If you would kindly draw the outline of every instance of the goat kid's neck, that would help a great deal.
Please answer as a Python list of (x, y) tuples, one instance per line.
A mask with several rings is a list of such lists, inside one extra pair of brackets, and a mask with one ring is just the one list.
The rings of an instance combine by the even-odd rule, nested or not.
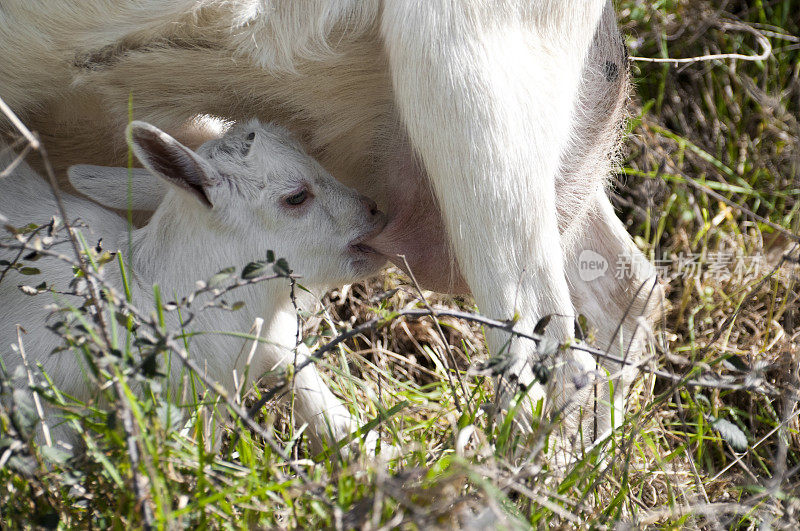
[[(184, 198), (177, 192), (170, 192), (147, 225), (133, 232), (131, 242), (129, 272), (145, 304), (153, 302), (153, 284), (159, 284), (164, 300), (184, 297), (197, 289), (197, 280), (207, 280), (220, 270), (233, 266), (239, 271), (244, 265), (265, 256), (268, 245), (225, 228), (211, 212), (187, 204), (192, 198)], [(244, 327), (252, 325), (254, 317), (262, 317), (268, 322), (275, 311), (287, 306), (291, 300), (288, 280), (276, 279), (236, 289), (227, 299), (245, 302), (245, 311), (226, 312), (229, 319)], [(120, 249), (128, 249), (127, 234), (119, 244)], [(253, 243), (245, 244), (248, 239)]]

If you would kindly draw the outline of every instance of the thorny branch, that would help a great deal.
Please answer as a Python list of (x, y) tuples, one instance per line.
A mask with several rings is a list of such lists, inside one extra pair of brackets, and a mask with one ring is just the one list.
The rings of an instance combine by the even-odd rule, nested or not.
[[(344, 342), (356, 336), (379, 328), (401, 317), (416, 319), (428, 317), (450, 317), (505, 331), (513, 336), (532, 341), (538, 345), (545, 336), (541, 334), (516, 330), (514, 321), (501, 321), (477, 314), (444, 308), (408, 308), (386, 313), (341, 333), (317, 349), (305, 360), (296, 366), (294, 374), (323, 358), (326, 353), (332, 351)], [(726, 389), (751, 390), (775, 397), (779, 392), (751, 382), (739, 382), (706, 376), (695, 377), (696, 369), (691, 370), (684, 376), (653, 368), (581, 342), (580, 341), (561, 343), (560, 349), (570, 348), (583, 351), (604, 360), (616, 363), (623, 367), (632, 366), (672, 382), (674, 386), (687, 386)], [(273, 386), (262, 394), (262, 398), (246, 411), (233, 401), (218, 383), (210, 379), (188, 355), (172, 334), (162, 338), (144, 337), (156, 344), (161, 339), (168, 348), (176, 352), (186, 367), (196, 373), (209, 388), (220, 395), (233, 412), (272, 446), (274, 442), (264, 430), (253, 421), (254, 416), (264, 405), (279, 394), (287, 391), (286, 382)], [(104, 284), (103, 288), (115, 302), (141, 322), (146, 323), (154, 330), (160, 330), (152, 317), (141, 311), (117, 293), (113, 287)], [(237, 280), (224, 289), (210, 290), (205, 284), (198, 292), (211, 291), (211, 296), (216, 300), (229, 291), (257, 282), (275, 279), (283, 275), (265, 275), (249, 280)], [(29, 240), (22, 242), (0, 243), (0, 247), (12, 249), (35, 250)], [(74, 260), (60, 253), (40, 248), (36, 251), (74, 265)], [(88, 273), (98, 281), (104, 282), (93, 270)], [(194, 296), (182, 299), (183, 303), (194, 301)], [(282, 450), (277, 445), (272, 448), (283, 456)], [(201, 309), (209, 307), (207, 302)]]
[[(245, 422), (247, 426), (266, 441), (274, 452), (283, 458), (301, 480), (311, 486), (311, 480), (299, 466), (288, 456), (267, 431), (255, 422), (251, 415), (231, 397), (221, 384), (209, 377), (197, 363), (190, 358), (184, 347), (177, 339), (181, 335), (170, 332), (161, 333), (157, 316), (142, 311), (129, 301), (112, 286), (108, 285), (100, 275), (91, 270), (87, 270), (87, 275), (91, 276), (93, 280), (102, 284), (108, 298), (113, 304), (126, 311), (140, 323), (147, 325), (154, 333), (150, 333), (140, 327), (137, 332), (141, 338), (153, 344), (162, 344), (177, 355), (185, 367), (195, 375), (211, 390), (220, 397), (234, 414)], [(44, 249), (35, 249), (38, 253), (58, 259), (71, 265), (78, 266), (74, 260), (63, 254)], [(283, 275), (266, 275), (247, 281), (238, 281), (229, 289), (233, 289), (251, 284), (255, 281), (272, 279)], [(0, 242), (0, 248), (35, 250), (28, 242), (11, 244)], [(330, 501), (314, 492), (313, 494), (325, 503), (330, 504)], [(81, 296), (80, 292), (76, 291), (70, 295)], [(208, 289), (205, 286), (198, 291), (204, 292)], [(220, 296), (218, 292), (211, 296)]]
[[(515, 321), (501, 321), (482, 316), (478, 314), (458, 311), (445, 308), (433, 308), (429, 309), (411, 308), (396, 311), (384, 316), (374, 318), (336, 336), (313, 352), (305, 361), (296, 367), (295, 373), (322, 359), (325, 354), (344, 342), (356, 336), (379, 328), (400, 317), (412, 318), (433, 317), (450, 317), (476, 323), (493, 328), (502, 330), (514, 336), (532, 341), (537, 344), (545, 337), (540, 334), (523, 332), (515, 329)], [(624, 366), (634, 366), (641, 370), (673, 382), (677, 385), (723, 389), (752, 390), (771, 396), (778, 395), (777, 391), (749, 383), (740, 383), (717, 380), (708, 377), (692, 378), (693, 370), (685, 375), (678, 375), (661, 370), (643, 366), (638, 363), (581, 342), (561, 343), (561, 348), (570, 348), (583, 351), (605, 360), (614, 362)], [(250, 415), (254, 414), (284, 389), (280, 387), (275, 387), (263, 395), (261, 399), (250, 408)]]

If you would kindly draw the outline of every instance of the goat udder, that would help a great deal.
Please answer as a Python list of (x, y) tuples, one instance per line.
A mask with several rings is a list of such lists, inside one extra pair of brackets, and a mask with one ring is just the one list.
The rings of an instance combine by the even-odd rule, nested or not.
[(380, 233), (364, 242), (380, 253), (384, 255), (396, 265), (405, 270), (409, 269), (422, 287), (445, 293), (469, 293), (469, 288), (461, 274), (456, 260), (451, 250), (441, 213), (426, 182), (420, 183), (418, 176), (408, 175), (401, 171), (384, 181), (391, 190), (386, 195), (389, 220), (385, 228)]

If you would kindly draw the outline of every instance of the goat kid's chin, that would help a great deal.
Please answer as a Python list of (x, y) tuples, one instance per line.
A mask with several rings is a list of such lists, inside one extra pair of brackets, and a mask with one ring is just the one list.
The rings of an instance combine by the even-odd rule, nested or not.
[(386, 222), (385, 216), (381, 216), (371, 229), (349, 242), (347, 246), (347, 252), (352, 269), (357, 276), (367, 276), (379, 272), (387, 262), (387, 257), (379, 252), (373, 247), (367, 243), (374, 238), (385, 228)]
[(365, 277), (379, 272), (387, 262), (387, 258), (366, 244), (356, 243), (348, 246), (348, 253), (353, 274), (359, 277)]

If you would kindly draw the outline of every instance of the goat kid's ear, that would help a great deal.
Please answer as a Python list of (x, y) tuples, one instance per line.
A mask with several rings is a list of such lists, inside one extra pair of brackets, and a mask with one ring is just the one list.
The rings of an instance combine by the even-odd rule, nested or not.
[(209, 165), (207, 161), (185, 146), (159, 129), (145, 122), (134, 121), (129, 124), (126, 135), (134, 153), (145, 168), (168, 183), (192, 194), (203, 204), (209, 208), (213, 207), (206, 190), (216, 183), (215, 172)]
[(129, 173), (128, 168), (114, 167), (108, 167), (82, 164), (69, 167), (68, 172), (68, 178), (71, 184), (76, 190), (105, 207), (117, 209), (128, 209), (128, 187), (130, 183), (130, 207), (134, 210), (146, 210), (151, 211), (157, 208), (167, 191), (167, 185), (160, 179), (152, 175), (150, 171), (140, 168), (132, 168)]

